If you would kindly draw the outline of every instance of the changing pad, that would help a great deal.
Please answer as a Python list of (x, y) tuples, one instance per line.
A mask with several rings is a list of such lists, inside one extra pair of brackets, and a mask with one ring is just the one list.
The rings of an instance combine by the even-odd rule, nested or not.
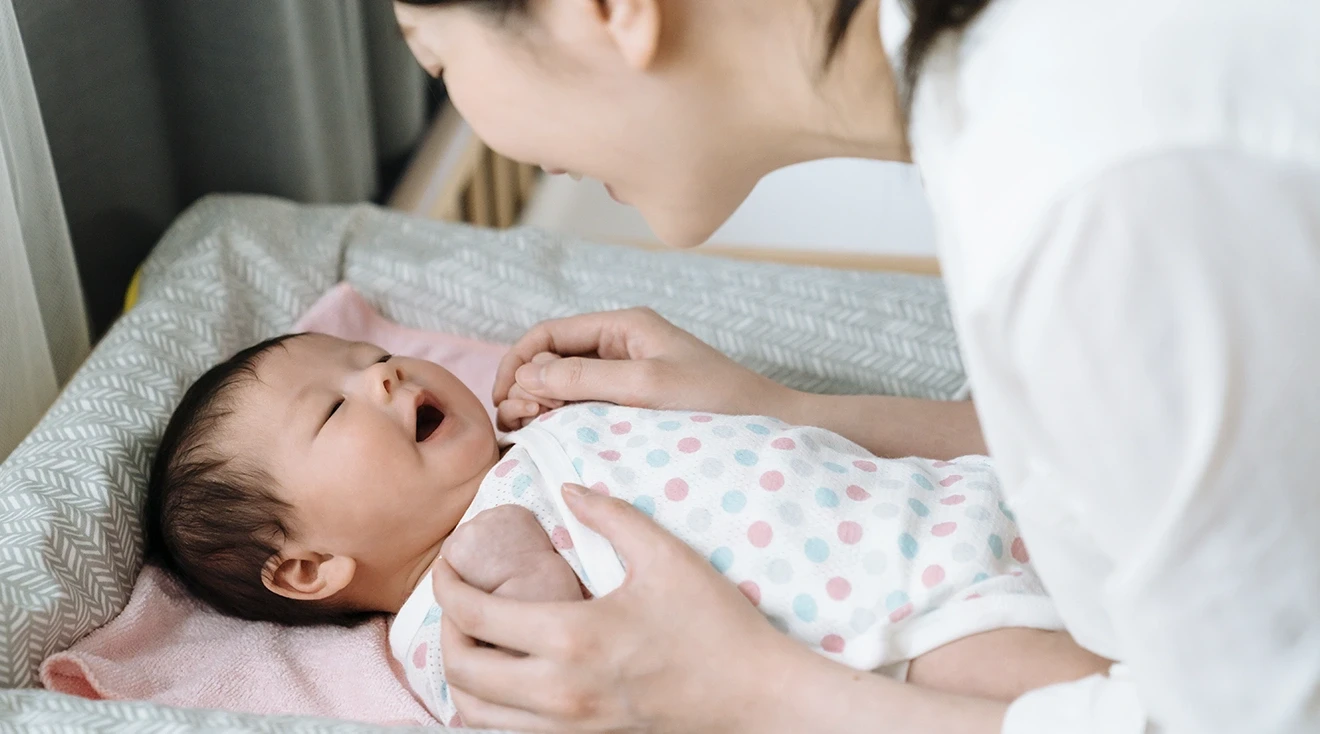
[[(151, 456), (174, 404), (190, 382), (210, 365), (249, 344), (284, 331), (336, 282), (347, 281), (386, 317), (405, 325), (507, 344), (541, 319), (594, 310), (648, 305), (740, 362), (796, 388), (835, 393), (881, 393), (938, 398), (964, 396), (965, 382), (942, 286), (936, 278), (787, 267), (571, 242), (534, 230), (495, 232), (427, 221), (369, 206), (311, 208), (259, 197), (212, 197), (199, 202), (176, 222), (144, 266), (137, 305), (111, 329), (37, 428), (0, 467), (0, 687), (22, 689), (34, 686), (39, 661), (104, 624), (123, 608), (141, 563), (140, 506)], [(120, 703), (94, 703), (33, 690), (0, 691), (0, 728), (40, 727), (65, 731), (174, 731), (181, 728), (251, 732), (357, 732), (363, 726), (306, 719), (274, 719)]]

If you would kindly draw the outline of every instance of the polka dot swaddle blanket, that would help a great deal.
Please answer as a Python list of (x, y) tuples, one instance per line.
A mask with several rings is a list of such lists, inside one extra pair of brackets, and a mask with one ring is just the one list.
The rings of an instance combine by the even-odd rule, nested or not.
[[(605, 539), (575, 521), (558, 494), (563, 482), (576, 482), (627, 501), (704, 556), (781, 630), (829, 657), (855, 668), (902, 674), (904, 662), (953, 640), (1004, 626), (1061, 629), (1062, 622), (1031, 569), (1028, 555), (988, 459), (968, 456), (951, 462), (877, 458), (853, 442), (823, 429), (791, 426), (772, 418), (635, 409), (603, 404), (578, 404), (550, 413), (507, 438), (513, 445), (483, 483), (464, 520), (501, 504), (520, 504), (534, 513), (558, 550), (594, 595), (606, 594), (623, 580), (622, 566)], [(445, 722), (453, 716), (438, 650), (439, 610), (430, 599), (429, 576), (391, 628), (391, 643), (414, 688)]]

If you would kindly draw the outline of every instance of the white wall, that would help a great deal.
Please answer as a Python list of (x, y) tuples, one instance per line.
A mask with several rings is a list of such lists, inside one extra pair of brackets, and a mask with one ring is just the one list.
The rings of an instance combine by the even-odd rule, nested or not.
[[(833, 159), (792, 166), (766, 177), (740, 209), (712, 238), (711, 244), (911, 255), (934, 255), (931, 215), (915, 168), (908, 165), (851, 159)], [(614, 202), (599, 183), (588, 181), (575, 182), (565, 176), (547, 177), (524, 216), (524, 223), (565, 232), (600, 241), (656, 241), (637, 211)]]

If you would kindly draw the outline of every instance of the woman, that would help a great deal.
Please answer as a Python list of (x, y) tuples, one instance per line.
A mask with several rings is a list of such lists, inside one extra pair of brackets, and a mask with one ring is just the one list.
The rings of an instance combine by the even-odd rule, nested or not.
[[(507, 156), (602, 179), (670, 244), (686, 248), (707, 238), (769, 170), (829, 155), (916, 161), (937, 215), (939, 249), (976, 405), (800, 395), (753, 375), (647, 311), (596, 314), (540, 325), (516, 345), (497, 382), (503, 422), (516, 423), (555, 401), (589, 399), (712, 411), (759, 412), (837, 430), (878, 453), (947, 456), (986, 450), (995, 458), (1035, 563), (1078, 642), (1118, 664), (1108, 674), (1032, 692), (1010, 705), (946, 696), (839, 667), (780, 636), (711, 568), (634, 511), (605, 497), (566, 493), (576, 514), (612, 540), (631, 570), (623, 587), (602, 600), (573, 606), (524, 604), (480, 594), (439, 564), (436, 592), (446, 612), (444, 655), (470, 724), (542, 731), (1244, 732), (1320, 730), (1320, 499), (1313, 478), (1320, 474), (1320, 390), (1308, 372), (1320, 358), (1320, 88), (1320, 4), (1290, 0), (914, 0), (903, 7), (895, 0), (401, 0), (395, 7), (409, 43), (425, 68), (445, 77), (452, 99), (483, 138)], [(477, 644), (474, 638), (528, 654), (520, 658)]]

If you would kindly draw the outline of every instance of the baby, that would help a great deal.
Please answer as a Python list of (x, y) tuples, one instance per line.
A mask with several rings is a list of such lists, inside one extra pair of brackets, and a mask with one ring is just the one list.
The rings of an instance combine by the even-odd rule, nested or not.
[(986, 458), (970, 457), (951, 462), (879, 459), (837, 434), (767, 418), (635, 409), (603, 404), (577, 404), (551, 411), (499, 442), (484, 406), (459, 380), (438, 365), (321, 335), (292, 335), (255, 345), (208, 372), (188, 390), (169, 423), (153, 466), (146, 511), (148, 553), (199, 597), (232, 616), (298, 625), (355, 622), (378, 613), (394, 614), (389, 642), (416, 693), (441, 721), (457, 720), (439, 654), (440, 611), (432, 597), (429, 569), (440, 555), (468, 582), (488, 592), (530, 600), (574, 600), (606, 594), (623, 580), (623, 568), (607, 541), (577, 522), (563, 504), (559, 487), (570, 481), (626, 500), (704, 556), (780, 629), (840, 663), (948, 690), (1010, 699), (1032, 688), (1104, 671), (1108, 664), (1072, 643), (1042, 589)]

